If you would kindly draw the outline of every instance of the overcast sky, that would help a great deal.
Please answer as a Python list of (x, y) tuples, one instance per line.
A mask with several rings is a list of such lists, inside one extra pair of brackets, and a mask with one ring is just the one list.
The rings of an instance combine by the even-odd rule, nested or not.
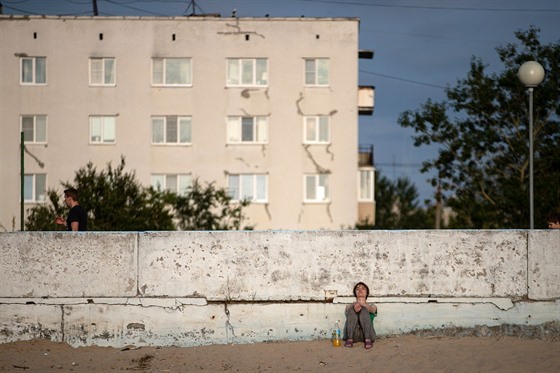
[[(360, 60), (360, 85), (374, 85), (376, 89), (374, 116), (360, 116), (360, 145), (375, 145), (375, 166), (383, 174), (392, 179), (403, 176), (407, 177), (417, 186), (421, 199), (433, 197), (433, 188), (425, 182), (428, 176), (418, 172), (422, 161), (433, 158), (437, 148), (414, 148), (411, 130), (401, 128), (397, 122), (399, 114), (406, 110), (415, 110), (429, 98), (438, 101), (444, 99), (444, 87), (466, 77), (472, 56), (480, 57), (494, 72), (503, 70), (494, 48), (516, 41), (513, 32), (535, 25), (541, 29), (541, 42), (548, 43), (560, 40), (560, 1), (556, 0), (195, 0), (179, 0), (97, 0), (99, 15), (112, 15), (177, 16), (206, 13), (220, 13), (222, 17), (230, 16), (235, 8), (237, 17), (269, 16), (274, 17), (358, 17), (360, 21), (360, 49), (369, 49), (375, 52), (374, 60)], [(4, 14), (92, 15), (93, 0), (0, 0), (4, 7)]]

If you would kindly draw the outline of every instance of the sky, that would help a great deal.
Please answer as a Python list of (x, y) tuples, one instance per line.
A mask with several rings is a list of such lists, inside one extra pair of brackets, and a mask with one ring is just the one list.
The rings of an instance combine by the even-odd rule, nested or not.
[[(430, 175), (420, 173), (421, 163), (437, 156), (437, 146), (415, 147), (413, 143), (414, 130), (399, 127), (398, 118), (405, 110), (416, 110), (429, 99), (436, 101), (446, 100), (444, 87), (455, 86), (457, 81), (466, 77), (473, 56), (481, 59), (491, 71), (499, 72), (503, 69), (495, 49), (516, 42), (514, 32), (527, 29), (532, 25), (541, 29), (541, 43), (548, 43), (560, 41), (560, 1), (556, 0), (194, 0), (97, 0), (98, 15), (171, 16), (210, 13), (218, 13), (227, 18), (235, 9), (237, 17), (260, 17), (267, 14), (271, 17), (355, 17), (360, 19), (359, 49), (374, 50), (374, 58), (370, 60), (361, 59), (359, 66), (359, 84), (375, 86), (375, 108), (373, 116), (359, 116), (359, 145), (374, 146), (375, 167), (383, 175), (392, 180), (402, 177), (409, 178), (419, 191), (419, 201), (433, 198), (435, 190), (427, 181)], [(1, 0), (4, 14), (93, 15), (93, 0)]]

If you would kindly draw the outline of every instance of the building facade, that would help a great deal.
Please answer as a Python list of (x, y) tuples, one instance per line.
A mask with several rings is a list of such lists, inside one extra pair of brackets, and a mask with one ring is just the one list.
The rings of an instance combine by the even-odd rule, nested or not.
[[(100, 170), (110, 162), (116, 166), (124, 156), (127, 171), (134, 170), (140, 183), (184, 192), (195, 178), (227, 188), (234, 199), (248, 198), (253, 202), (246, 209), (249, 224), (258, 229), (336, 229), (352, 227), (363, 215), (362, 206), (373, 205), (373, 167), (358, 164), (358, 106), (363, 111), (364, 103), (358, 104), (358, 19), (328, 18), (106, 17), (0, 16), (0, 231), (20, 230), (20, 195), (23, 190), (25, 211), (36, 204), (45, 202), (45, 189), (61, 189), (61, 182), (72, 182), (76, 171), (91, 161)], [(21, 132), (25, 139), (25, 152), (19, 147)], [(21, 153), (23, 157), (23, 189), (21, 184)]]

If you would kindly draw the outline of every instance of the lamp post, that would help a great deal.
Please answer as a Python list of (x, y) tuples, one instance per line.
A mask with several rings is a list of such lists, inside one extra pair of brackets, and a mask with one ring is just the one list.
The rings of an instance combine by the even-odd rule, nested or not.
[(533, 172), (533, 90), (543, 81), (545, 73), (542, 65), (535, 61), (528, 61), (521, 65), (518, 71), (518, 77), (528, 90), (529, 94), (529, 170), (530, 210), (530, 229), (534, 229), (534, 195)]

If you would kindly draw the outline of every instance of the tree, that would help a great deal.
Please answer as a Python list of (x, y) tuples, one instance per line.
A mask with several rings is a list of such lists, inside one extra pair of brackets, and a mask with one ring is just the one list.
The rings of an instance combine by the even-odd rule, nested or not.
[(243, 208), (249, 205), (250, 201), (244, 200), (234, 204), (230, 203), (232, 199), (225, 189), (216, 187), (214, 183), (207, 183), (205, 187), (198, 179), (195, 179), (192, 186), (185, 196), (176, 195), (173, 202), (174, 207), (179, 229), (184, 230), (228, 230), (253, 229), (249, 226), (242, 227), (242, 224), (245, 219), (243, 212)]
[[(62, 183), (64, 189), (72, 186), (80, 191), (79, 202), (88, 213), (88, 231), (150, 231), (176, 230), (175, 219), (181, 229), (197, 230), (240, 229), (244, 219), (243, 208), (250, 204), (247, 200), (233, 206), (227, 191), (209, 184), (205, 189), (197, 180), (186, 196), (180, 196), (171, 192), (142, 186), (137, 180), (134, 172), (125, 172), (125, 159), (121, 158), (120, 164), (115, 168), (109, 163), (105, 170), (98, 171), (91, 162), (76, 172), (73, 184)], [(26, 224), (26, 230), (55, 230), (54, 220), (57, 215), (66, 215), (65, 207), (60, 202), (61, 191), (48, 190), (49, 204), (36, 206), (31, 209)]]
[[(88, 230), (95, 231), (131, 231), (154, 230), (174, 230), (173, 216), (169, 203), (171, 196), (167, 193), (144, 187), (137, 181), (134, 172), (125, 172), (125, 159), (121, 158), (120, 164), (115, 168), (109, 163), (106, 169), (98, 172), (95, 166), (91, 162), (76, 172), (73, 183), (61, 183), (64, 189), (74, 186), (80, 192), (79, 201), (88, 214)], [(48, 194), (51, 205), (43, 206), (37, 206), (31, 209), (26, 225), (26, 230), (52, 230), (55, 216), (67, 213), (59, 202), (61, 193), (50, 190)]]
[(374, 226), (367, 222), (356, 226), (357, 229), (426, 229), (434, 227), (434, 214), (419, 206), (419, 194), (414, 184), (407, 178), (399, 178), (394, 182), (379, 173), (376, 177), (375, 197), (376, 205), (376, 222)]
[(528, 30), (514, 33), (521, 45), (511, 44), (496, 49), (505, 69), (500, 73), (488, 73), (488, 66), (474, 56), (467, 77), (458, 81), (455, 87), (446, 89), (447, 101), (435, 102), (430, 99), (416, 111), (408, 110), (401, 114), (398, 124), (416, 130), (415, 146), (438, 144), (440, 148), (437, 157), (424, 163), (422, 171), (436, 170), (437, 176), (431, 179), (432, 185), (436, 187), (438, 175), (448, 204), (456, 212), (455, 225), (461, 228), (529, 228), (529, 168), (528, 115), (526, 90), (517, 77), (518, 68), (524, 61), (535, 60), (542, 64), (546, 72), (545, 80), (534, 92), (534, 163), (535, 197), (535, 228), (545, 228), (547, 213), (560, 208), (560, 135), (559, 80), (560, 42), (542, 46), (538, 38), (539, 28), (532, 27)]

